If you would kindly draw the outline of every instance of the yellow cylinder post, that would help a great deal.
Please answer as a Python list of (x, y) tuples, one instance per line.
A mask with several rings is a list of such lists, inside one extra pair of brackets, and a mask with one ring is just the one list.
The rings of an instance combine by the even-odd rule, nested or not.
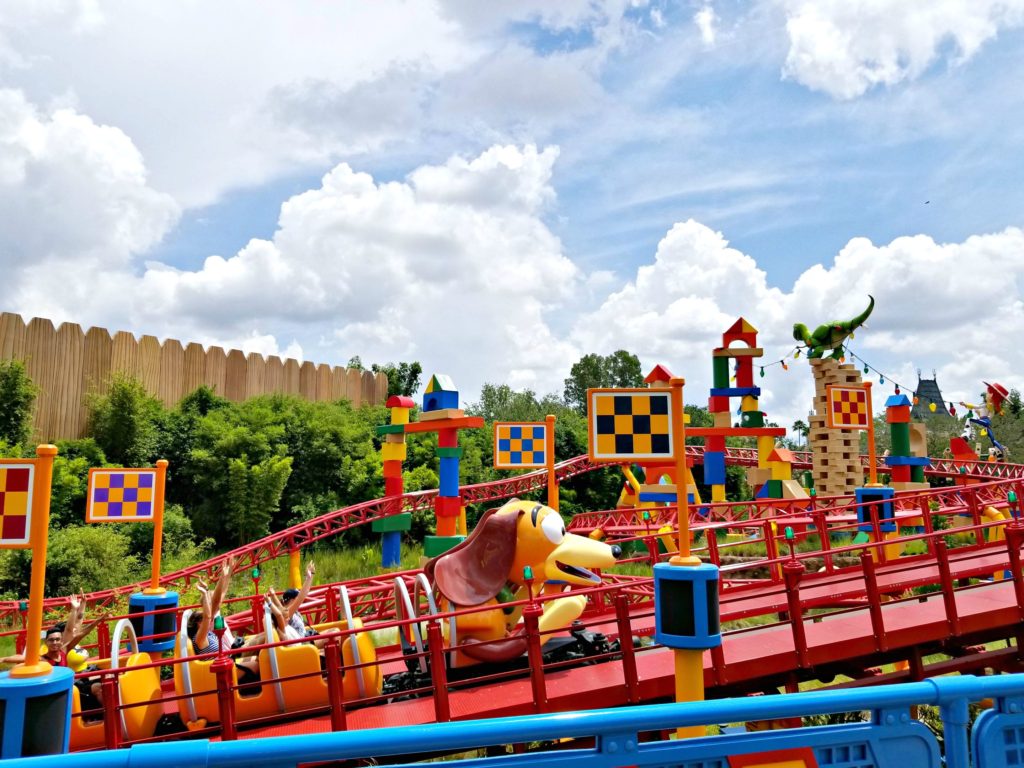
[(26, 628), (25, 661), (10, 671), (10, 676), (16, 678), (33, 677), (48, 674), (52, 669), (51, 665), (40, 657), (40, 638), (42, 626), (44, 591), (53, 461), (58, 449), (53, 445), (46, 444), (37, 446), (37, 459), (35, 465), (33, 488), (32, 515), (30, 534), (33, 553), (30, 580), (29, 605)]
[(301, 589), (303, 582), (301, 571), (301, 555), (299, 549), (294, 549), (289, 552), (289, 577), (290, 587), (296, 589)]
[(558, 512), (559, 506), (559, 489), (556, 477), (555, 468), (555, 426), (556, 416), (550, 414), (546, 416), (547, 431), (546, 432), (546, 450), (548, 481), (547, 486), (548, 506)]
[[(886, 558), (889, 562), (900, 557), (902, 553), (902, 544), (894, 543), (888, 543), (883, 545), (885, 549)], [(883, 540), (888, 541), (899, 538), (899, 530), (894, 531), (890, 531), (883, 534)]]
[(457, 521), (457, 535), (463, 536), (467, 536), (467, 526), (466, 509), (463, 505), (460, 509)]
[[(703, 650), (674, 649), (676, 702), (691, 702), (704, 700), (703, 660)], [(676, 735), (678, 739), (702, 737), (706, 735), (706, 726), (699, 725), (677, 728)]]
[(144, 590), (143, 593), (152, 595), (163, 594), (167, 591), (159, 585), (161, 567), (162, 545), (164, 502), (166, 472), (169, 462), (163, 458), (156, 462), (156, 485), (154, 490), (153, 511), (153, 543), (150, 587)]

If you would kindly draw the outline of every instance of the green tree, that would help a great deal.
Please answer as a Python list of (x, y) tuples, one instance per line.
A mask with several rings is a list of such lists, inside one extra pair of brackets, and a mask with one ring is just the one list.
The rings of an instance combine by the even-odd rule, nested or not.
[(807, 438), (809, 433), (809, 426), (802, 420), (797, 419), (792, 426), (793, 431), (797, 434), (800, 439), (799, 445), (800, 444), (806, 445)]
[(115, 466), (143, 466), (156, 461), (161, 427), (165, 414), (164, 406), (146, 391), (143, 385), (135, 378), (119, 372), (112, 377), (109, 392), (105, 395), (91, 395), (88, 399), (90, 414), (89, 431), (108, 459)]
[(419, 391), (422, 368), (420, 362), (416, 361), (411, 363), (403, 362), (396, 364), (390, 362), (383, 365), (373, 364), (370, 369), (375, 373), (384, 372), (388, 379), (388, 397), (396, 395), (411, 397)]
[(581, 413), (586, 413), (586, 393), (588, 388), (607, 387), (638, 387), (643, 385), (643, 377), (639, 359), (634, 355), (624, 350), (619, 350), (609, 355), (587, 354), (573, 365), (570, 370), (570, 376), (564, 382), (564, 402)]
[(38, 389), (29, 377), (23, 362), (15, 360), (0, 361), (0, 440), (13, 446), (17, 445), (25, 446), (31, 434), (33, 407)]
[(237, 544), (243, 544), (265, 536), (269, 531), (269, 525), (280, 505), (280, 500), (292, 468), (292, 456), (273, 456), (255, 464), (249, 463), (246, 456), (228, 460), (228, 479), (225, 528)]

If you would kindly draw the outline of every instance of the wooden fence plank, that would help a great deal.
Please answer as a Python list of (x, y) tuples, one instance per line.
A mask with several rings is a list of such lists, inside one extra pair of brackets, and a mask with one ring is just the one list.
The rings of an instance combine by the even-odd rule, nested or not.
[(332, 383), (331, 366), (322, 363), (316, 366), (316, 401), (331, 401)]
[(300, 369), (299, 364), (296, 360), (289, 358), (284, 361), (284, 384), (283, 393), (294, 395), (299, 395), (300, 391)]
[(111, 372), (121, 372), (132, 377), (139, 378), (140, 370), (138, 348), (138, 343), (133, 334), (126, 331), (117, 331), (113, 337)]
[(375, 383), (375, 375), (370, 371), (363, 370), (362, 374), (361, 387), (361, 402), (365, 404), (371, 404), (374, 402), (376, 386)]
[(57, 330), (54, 366), (57, 378), (54, 407), (55, 412), (52, 424), (54, 429), (52, 436), (57, 439), (72, 435), (77, 436), (83, 434), (87, 417), (82, 390), (85, 343), (85, 336), (80, 326), (74, 323), (65, 323)]
[(56, 331), (51, 321), (47, 319), (33, 318), (29, 323), (26, 334), (26, 370), (38, 389), (35, 405), (35, 412), (33, 442), (54, 440), (55, 428), (59, 427), (59, 417), (55, 418), (55, 412), (57, 379), (55, 367), (55, 357)]
[(244, 353), (240, 350), (230, 350), (227, 355), (227, 360), (225, 372), (224, 395), (227, 399), (237, 402), (244, 401), (246, 393), (246, 371), (247, 365)]
[(359, 408), (362, 402), (362, 371), (357, 369), (349, 369), (347, 373), (347, 391), (350, 402), (351, 401), (353, 408)]
[(246, 399), (259, 396), (264, 394), (268, 391), (266, 379), (267, 367), (266, 362), (261, 354), (253, 352), (246, 355), (246, 380), (245, 397)]
[(228, 358), (227, 354), (220, 346), (212, 346), (206, 351), (205, 373), (203, 383), (210, 387), (216, 394), (222, 397), (227, 397), (227, 386), (226, 382)]
[(299, 395), (307, 400), (316, 401), (316, 366), (310, 361), (304, 361), (300, 367)]
[(374, 404), (382, 404), (387, 400), (389, 383), (387, 375), (383, 373), (377, 373), (375, 376), (375, 389), (374, 396), (371, 402)]
[(92, 327), (86, 333), (83, 371), (82, 390), (87, 400), (91, 396), (101, 396), (106, 394), (109, 390), (113, 344), (111, 336), (106, 329), (99, 327)]
[(7, 360), (16, 360), (23, 361), (25, 357), (25, 340), (27, 327), (19, 314), (5, 312), (0, 315), (0, 359)]
[(160, 380), (160, 367), (161, 347), (158, 339), (151, 335), (143, 335), (138, 342), (138, 378), (148, 392), (155, 395), (158, 391)]
[(332, 379), (331, 400), (336, 402), (342, 400), (347, 399), (347, 368), (336, 366), (332, 368)]
[[(201, 344), (191, 342), (184, 349), (184, 375), (182, 383), (182, 396), (189, 394), (206, 383), (206, 366), (207, 356)], [(217, 395), (223, 395), (223, 390), (217, 390)]]
[(157, 397), (168, 407), (174, 407), (184, 395), (183, 384), (185, 376), (184, 359), (184, 350), (180, 342), (174, 339), (167, 339), (162, 346), (160, 359), (159, 382), (156, 392)]
[(273, 355), (267, 358), (266, 365), (265, 384), (266, 392), (271, 393), (282, 393), (285, 391), (284, 386), (285, 373), (284, 372), (284, 364), (279, 356)]

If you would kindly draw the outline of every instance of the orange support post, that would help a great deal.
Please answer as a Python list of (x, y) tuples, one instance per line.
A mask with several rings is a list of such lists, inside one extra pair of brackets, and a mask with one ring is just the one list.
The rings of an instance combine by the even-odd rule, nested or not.
[(151, 583), (149, 588), (143, 590), (143, 594), (156, 595), (163, 594), (167, 591), (159, 585), (161, 564), (164, 504), (166, 473), (169, 462), (165, 459), (161, 459), (156, 462), (156, 486), (154, 490), (153, 517), (153, 540), (151, 574)]

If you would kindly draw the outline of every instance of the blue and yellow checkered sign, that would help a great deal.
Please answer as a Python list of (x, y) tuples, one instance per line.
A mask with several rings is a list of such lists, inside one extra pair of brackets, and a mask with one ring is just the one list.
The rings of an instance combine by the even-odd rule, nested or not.
[(86, 514), (86, 522), (153, 522), (157, 469), (91, 469), (89, 475)]
[(666, 389), (623, 388), (619, 389), (588, 389), (589, 459), (595, 462), (616, 462), (638, 460), (652, 460), (668, 461), (673, 459), (673, 417), (670, 391)]
[(541, 468), (547, 466), (547, 424), (543, 422), (494, 422), (494, 468), (499, 469)]

